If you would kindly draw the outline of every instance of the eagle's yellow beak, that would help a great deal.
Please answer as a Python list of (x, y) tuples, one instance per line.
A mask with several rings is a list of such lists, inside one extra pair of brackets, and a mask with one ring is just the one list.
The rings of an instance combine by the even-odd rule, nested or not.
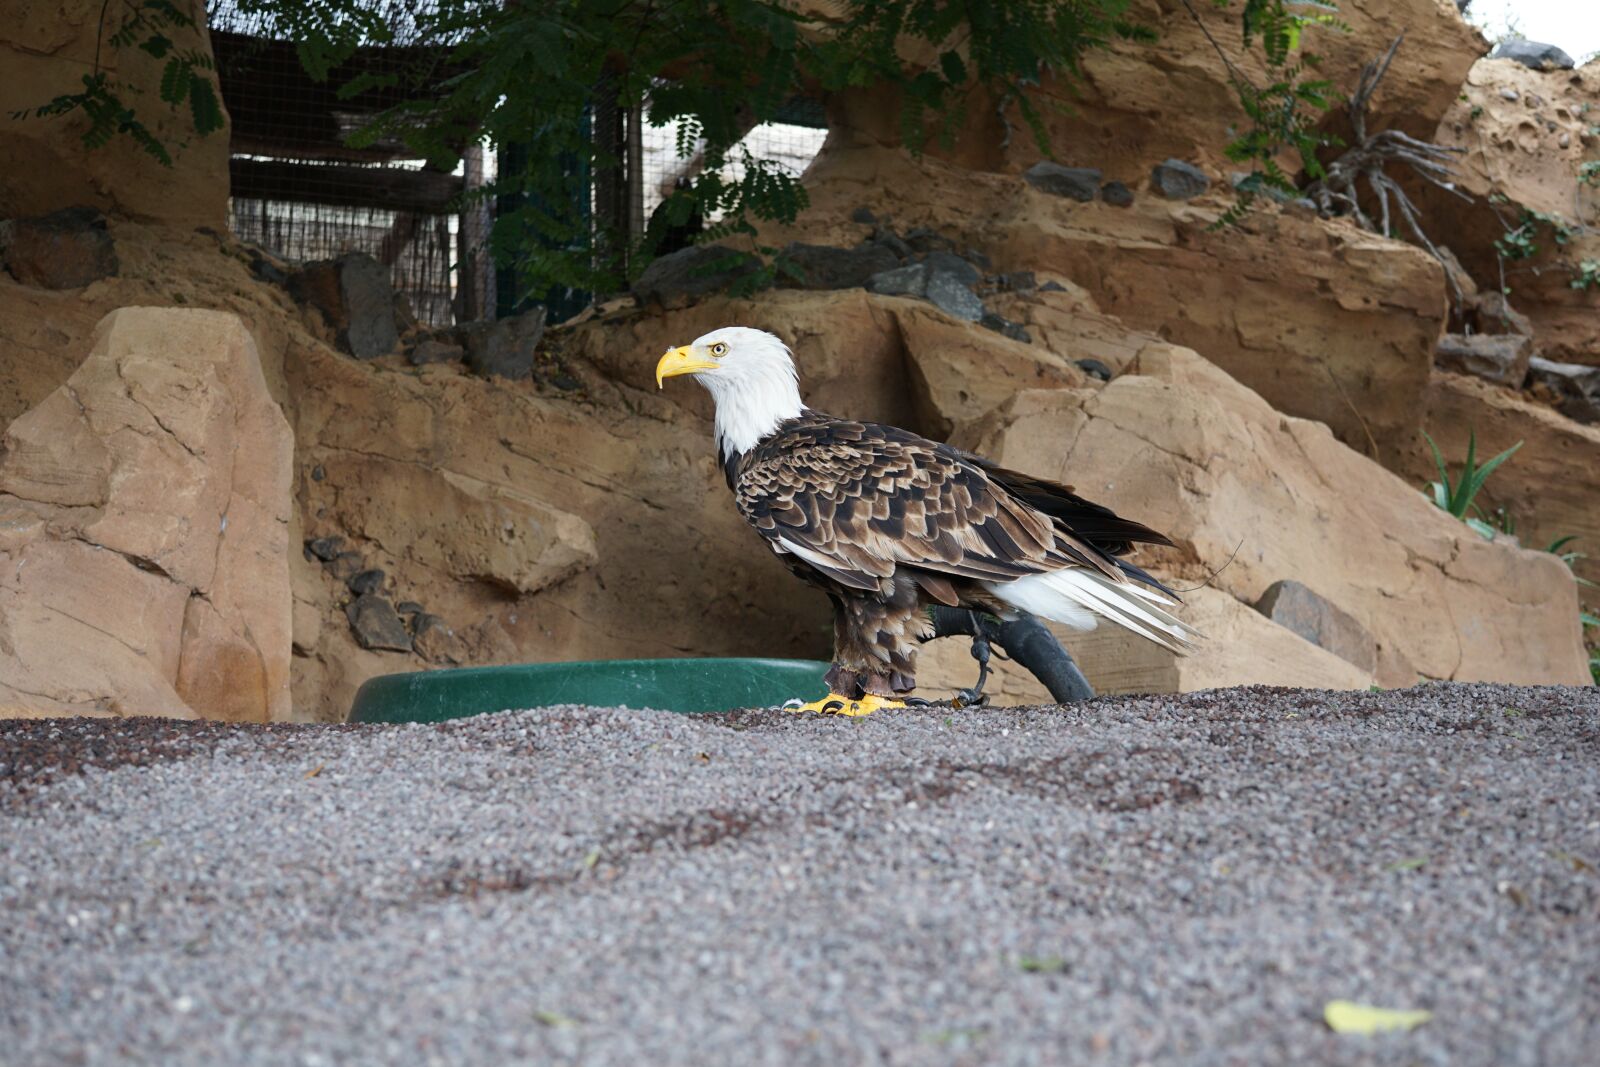
[(659, 361), (656, 368), (656, 377), (658, 388), (662, 387), (665, 378), (717, 368), (718, 364), (714, 361), (696, 353), (694, 346), (681, 346), (667, 351)]

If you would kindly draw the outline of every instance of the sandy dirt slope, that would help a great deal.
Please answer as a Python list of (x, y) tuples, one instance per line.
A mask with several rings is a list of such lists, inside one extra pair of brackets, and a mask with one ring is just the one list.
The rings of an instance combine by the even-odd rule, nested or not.
[[(6, 1064), (689, 1063), (1583, 1063), (1600, 1040), (1600, 699), (1596, 690), (1436, 685), (1380, 694), (1253, 689), (1103, 700), (1068, 709), (904, 712), (857, 721), (757, 712), (703, 718), (574, 708), (503, 714), (437, 727), (240, 726), (151, 720), (0, 723), (0, 1042)], [(1435, 1021), (1409, 1034), (1366, 1039), (1332, 1034), (1319, 1021), (1331, 998), (1435, 1011)]]

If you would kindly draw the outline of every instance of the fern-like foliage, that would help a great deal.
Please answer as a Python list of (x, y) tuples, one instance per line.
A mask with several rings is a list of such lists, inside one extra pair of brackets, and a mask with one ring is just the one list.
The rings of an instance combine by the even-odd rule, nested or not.
[[(669, 195), (665, 217), (681, 222), (693, 214), (713, 221), (702, 240), (752, 235), (761, 220), (792, 221), (808, 202), (797, 176), (773, 161), (754, 156), (740, 143), (753, 126), (773, 119), (798, 93), (848, 90), (887, 82), (900, 88), (905, 139), (917, 151), (933, 137), (950, 139), (978, 88), (1013, 103), (1047, 152), (1043, 123), (1026, 91), (1047, 71), (1076, 75), (1085, 52), (1115, 37), (1139, 35), (1123, 17), (1130, 0), (856, 0), (827, 27), (807, 26), (806, 15), (786, 0), (725, 0), (713, 6), (652, 0), (557, 0), (536, 5), (441, 0), (418, 22), (425, 39), (448, 48), (418, 51), (437, 58), (401, 76), (417, 97), (378, 117), (357, 135), (357, 144), (398, 138), (438, 167), (453, 167), (466, 143), (485, 142), (499, 148), (499, 182), (486, 195), (514, 198), (519, 207), (501, 212), (493, 242), (503, 264), (515, 265), (528, 296), (563, 288), (612, 291), (648, 264), (662, 227), (625, 241), (593, 223), (582, 202), (590, 176), (618, 165), (591, 131), (593, 117), (614, 107), (638, 109), (652, 127), (675, 126), (678, 156), (703, 158), (691, 181)], [(325, 37), (318, 51), (326, 71), (355, 45)], [(285, 12), (291, 0), (248, 0), (262, 11)], [(925, 47), (933, 62), (907, 65), (904, 54)], [(747, 278), (769, 278), (785, 268), (770, 263)], [(325, 0), (325, 11), (362, 0)]]
[[(1341, 142), (1317, 128), (1325, 114), (1340, 102), (1329, 80), (1311, 76), (1320, 67), (1320, 57), (1304, 48), (1306, 31), (1319, 27), (1348, 33), (1350, 27), (1338, 18), (1336, 5), (1322, 0), (1244, 0), (1240, 12), (1242, 37), (1247, 47), (1259, 43), (1272, 81), (1259, 86), (1241, 71), (1213, 38), (1212, 43), (1223, 60), (1249, 125), (1236, 133), (1224, 151), (1230, 160), (1251, 167), (1246, 176), (1236, 184), (1236, 202), (1211, 228), (1218, 229), (1240, 223), (1263, 194), (1289, 198), (1300, 195), (1298, 182), (1278, 161), (1288, 151), (1296, 154), (1306, 177), (1313, 180), (1326, 176), (1317, 153)], [(1197, 23), (1202, 21), (1190, 0), (1182, 0)], [(1230, 8), (1233, 0), (1211, 0), (1215, 8)]]

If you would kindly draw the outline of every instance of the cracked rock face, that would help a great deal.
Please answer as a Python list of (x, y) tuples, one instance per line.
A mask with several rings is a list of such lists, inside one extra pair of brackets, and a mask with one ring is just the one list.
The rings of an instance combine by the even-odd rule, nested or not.
[[(1428, 504), (1419, 491), (1339, 442), (1321, 424), (1282, 415), (1216, 367), (1184, 348), (1149, 346), (1130, 369), (1098, 391), (1025, 390), (974, 422), (956, 427), (951, 443), (981, 451), (1003, 466), (1073, 484), (1083, 496), (1117, 506), (1170, 536), (1178, 547), (1149, 552), (1149, 559), (1180, 588), (1209, 583), (1239, 602), (1254, 603), (1277, 581), (1303, 578), (1376, 639), (1375, 681), (1386, 687), (1412, 684), (1419, 677), (1465, 681), (1488, 679), (1581, 685), (1589, 680), (1578, 629), (1576, 587), (1564, 564), (1551, 554), (1485, 541), (1464, 524)], [(1208, 660), (1236, 653), (1222, 628), (1200, 623), (1211, 640), (1173, 670), (1205, 670)], [(1078, 642), (1086, 672), (1103, 692), (1118, 688), (1095, 678), (1087, 643)], [(1229, 668), (1229, 684), (1272, 677)], [(1104, 626), (1095, 641), (1119, 637)], [(1121, 661), (1146, 651), (1119, 650)]]
[(263, 378), (253, 339), (234, 314), (190, 309), (124, 308), (101, 320), (90, 355), (65, 384), (11, 424), (0, 443), (0, 709), (23, 712), (194, 715), (260, 721), (287, 716), (290, 618), (287, 553), (293, 437)]

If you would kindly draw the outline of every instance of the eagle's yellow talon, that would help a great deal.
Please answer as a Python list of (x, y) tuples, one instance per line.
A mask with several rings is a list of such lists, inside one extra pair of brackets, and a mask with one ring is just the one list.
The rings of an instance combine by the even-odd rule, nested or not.
[(903, 708), (907, 706), (904, 702), (872, 694), (868, 694), (857, 700), (837, 694), (830, 693), (821, 699), (807, 703), (785, 705), (784, 710), (800, 713), (812, 713), (858, 717), (868, 715), (883, 708)]

